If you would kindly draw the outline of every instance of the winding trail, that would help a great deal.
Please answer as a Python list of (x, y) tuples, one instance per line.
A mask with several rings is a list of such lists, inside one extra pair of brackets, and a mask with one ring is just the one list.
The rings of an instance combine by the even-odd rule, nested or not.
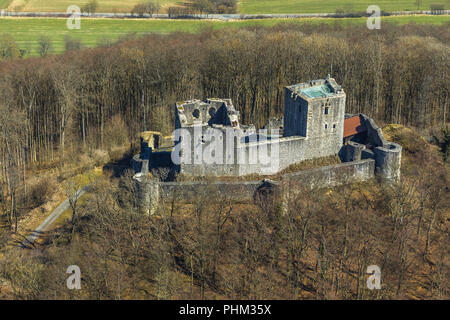
[[(34, 243), (40, 236), (44, 234), (47, 229), (58, 219), (63, 212), (70, 208), (70, 204), (69, 199), (66, 199), (55, 209), (52, 212), (32, 233), (21, 242), (20, 246), (23, 248), (27, 248), (34, 247)], [(91, 189), (91, 185), (88, 185), (76, 191), (74, 195), (78, 199)]]

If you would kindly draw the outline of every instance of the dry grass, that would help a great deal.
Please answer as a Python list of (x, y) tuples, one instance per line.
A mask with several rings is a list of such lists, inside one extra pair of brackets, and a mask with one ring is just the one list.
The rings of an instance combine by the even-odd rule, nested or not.
[[(75, 3), (69, 0), (11, 0), (7, 1), (3, 0), (3, 4), (1, 0), (0, 2), (1, 6), (9, 9), (10, 10), (36, 12), (65, 12), (70, 5), (76, 4), (81, 8), (89, 2), (89, 0), (80, 0)], [(111, 0), (97, 0), (98, 5), (97, 12), (125, 13), (129, 13), (135, 5), (144, 1), (136, 0), (127, 0), (123, 1)], [(166, 13), (166, 7), (176, 2), (173, 0), (161, 0), (157, 1), (161, 4), (161, 13)]]
[(312, 169), (321, 167), (325, 166), (336, 165), (341, 163), (341, 162), (340, 158), (336, 155), (332, 155), (334, 156), (323, 157), (315, 159), (307, 160), (291, 165), (287, 168), (281, 171), (277, 176), (279, 176), (284, 174), (291, 173), (299, 171)]
[(400, 144), (403, 148), (402, 157), (402, 172), (412, 174), (418, 170), (421, 170), (420, 165), (424, 163), (431, 164), (435, 167), (441, 167), (443, 160), (438, 146), (429, 143), (416, 131), (399, 124), (390, 124), (382, 128), (383, 134), (387, 140)]
[(223, 176), (219, 177), (211, 176), (193, 176), (184, 174), (180, 174), (176, 176), (176, 181), (180, 182), (185, 181), (202, 181), (206, 182), (219, 181), (229, 182), (244, 181), (257, 181), (265, 179), (280, 180), (281, 176), (285, 174), (299, 171), (308, 170), (325, 166), (340, 164), (341, 162), (340, 158), (336, 155), (333, 156), (325, 157), (315, 159), (307, 160), (291, 165), (278, 173), (273, 175), (266, 175), (252, 174), (241, 176)]

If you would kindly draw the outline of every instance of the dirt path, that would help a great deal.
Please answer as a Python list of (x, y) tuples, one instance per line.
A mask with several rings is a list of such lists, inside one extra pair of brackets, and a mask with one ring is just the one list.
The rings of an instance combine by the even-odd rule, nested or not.
[[(21, 246), (23, 248), (30, 248), (34, 247), (34, 243), (38, 237), (44, 234), (47, 229), (56, 221), (63, 212), (69, 209), (70, 205), (69, 199), (66, 199), (36, 228), (26, 239), (22, 241)], [(78, 190), (74, 196), (78, 199), (90, 189), (92, 185), (88, 185)]]

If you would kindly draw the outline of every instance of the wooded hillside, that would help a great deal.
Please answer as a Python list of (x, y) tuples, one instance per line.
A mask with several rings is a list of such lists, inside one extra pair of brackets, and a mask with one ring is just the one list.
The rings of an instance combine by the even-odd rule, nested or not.
[[(99, 177), (91, 194), (72, 216), (71, 223), (54, 232), (41, 251), (28, 252), (3, 248), (12, 235), (0, 229), (0, 245), (6, 254), (0, 265), (0, 276), (8, 282), (7, 298), (87, 298), (100, 299), (143, 298), (211, 298), (282, 299), (448, 298), (448, 170), (443, 160), (448, 158), (448, 129), (438, 140), (442, 153), (412, 130), (393, 125), (384, 130), (388, 138), (403, 145), (402, 183), (398, 185), (371, 183), (315, 192), (303, 191), (300, 197), (291, 199), (287, 212), (282, 215), (278, 203), (233, 204), (226, 196), (200, 192), (198, 201), (185, 205), (168, 198), (154, 217), (137, 214), (135, 185), (130, 174), (123, 175), (120, 181)], [(173, 104), (180, 100), (211, 97), (232, 98), (245, 123), (264, 124), (270, 117), (283, 115), (284, 86), (332, 75), (347, 93), (347, 113), (363, 112), (381, 124), (390, 122), (402, 124), (432, 133), (447, 126), (450, 82), (449, 26), (386, 25), (378, 32), (355, 26), (304, 25), (296, 26), (287, 24), (275, 27), (217, 31), (207, 30), (199, 34), (152, 35), (142, 39), (131, 39), (110, 47), (68, 52), (64, 55), (0, 62), (0, 210), (16, 220), (17, 193), (28, 172), (39, 166), (78, 162), (83, 154), (90, 154), (134, 141), (139, 131), (158, 130), (167, 135), (173, 131)], [(364, 285), (367, 264), (381, 265), (385, 291), (368, 292)], [(64, 284), (66, 266), (75, 263), (83, 270), (83, 291), (67, 291)]]

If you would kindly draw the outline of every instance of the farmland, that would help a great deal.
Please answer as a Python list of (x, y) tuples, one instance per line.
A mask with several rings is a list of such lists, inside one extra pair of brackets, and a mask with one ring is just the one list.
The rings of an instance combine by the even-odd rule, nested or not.
[[(64, 53), (64, 39), (66, 35), (80, 40), (85, 47), (94, 47), (107, 41), (114, 41), (132, 34), (139, 36), (152, 33), (165, 34), (175, 32), (184, 32), (195, 33), (207, 28), (219, 29), (224, 28), (236, 28), (257, 25), (271, 26), (285, 22), (299, 24), (305, 23), (354, 24), (366, 24), (366, 18), (352, 18), (339, 19), (325, 18), (291, 19), (246, 20), (225, 22), (221, 21), (179, 20), (117, 19), (82, 19), (80, 30), (69, 30), (66, 26), (66, 20), (61, 18), (0, 18), (0, 34), (6, 33), (12, 36), (20, 48), (28, 50), (30, 56), (37, 55), (36, 47), (39, 37), (45, 35), (51, 39), (54, 53)], [(450, 21), (449, 16), (399, 16), (397, 17), (382, 17), (384, 22), (404, 24), (409, 22), (438, 24), (442, 24)]]
[[(69, 6), (75, 4), (81, 7), (89, 2), (89, 0), (80, 0), (75, 2), (70, 0), (0, 0), (0, 7), (11, 10), (33, 12), (65, 12)], [(125, 0), (121, 1), (117, 0), (98, 0), (98, 5), (97, 12), (130, 12), (136, 4), (144, 1), (134, 0)], [(158, 0), (162, 8), (163, 8), (169, 4), (173, 4), (177, 1), (169, 0)]]
[[(378, 5), (383, 11), (406, 11), (417, 10), (418, 8), (414, 0), (379, 0), (375, 2), (370, 0), (324, 0), (320, 1), (314, 0), (240, 0), (240, 11), (244, 13), (252, 14), (261, 13), (333, 13), (340, 9), (356, 12), (361, 12), (366, 11), (367, 7), (374, 4)], [(423, 0), (419, 8), (421, 10), (429, 10), (431, 4), (438, 3), (445, 3), (445, 1), (433, 0)]]
[[(239, 12), (248, 14), (271, 13), (333, 13), (340, 9), (355, 11), (365, 11), (369, 5), (375, 4), (369, 0), (324, 0), (320, 1), (316, 0), (241, 0), (239, 3)], [(36, 12), (64, 12), (69, 6), (75, 3), (70, 0), (0, 0), (0, 8), (7, 8), (10, 10)], [(422, 0), (418, 7), (415, 0), (379, 0), (375, 3), (384, 11), (424, 10), (428, 10), (431, 4), (440, 3), (445, 4), (446, 0)], [(130, 12), (136, 4), (144, 1), (136, 0), (98, 0), (98, 5), (97, 12)], [(176, 0), (158, 0), (162, 7), (161, 12), (165, 12), (165, 7), (181, 3)], [(82, 6), (90, 1), (88, 0), (81, 0), (76, 2), (77, 5)]]

